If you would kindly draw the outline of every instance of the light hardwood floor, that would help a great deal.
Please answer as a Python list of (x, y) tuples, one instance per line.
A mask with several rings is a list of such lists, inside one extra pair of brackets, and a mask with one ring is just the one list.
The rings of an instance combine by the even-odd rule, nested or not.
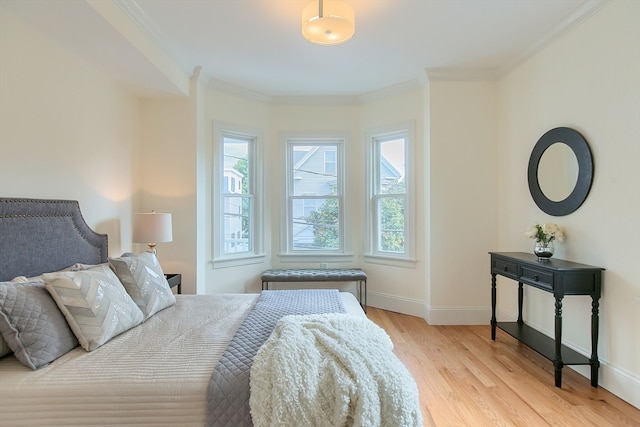
[(424, 425), (442, 427), (465, 426), (475, 427), (490, 426), (584, 426), (605, 427), (640, 426), (640, 411), (602, 388), (592, 388), (589, 380), (567, 367), (563, 368), (563, 382), (561, 390), (555, 387), (552, 363), (498, 329), (495, 343), (490, 340), (490, 326), (430, 326), (423, 319), (369, 307), (367, 315), (370, 319), (387, 331), (395, 345), (394, 351), (413, 375), (419, 387)]

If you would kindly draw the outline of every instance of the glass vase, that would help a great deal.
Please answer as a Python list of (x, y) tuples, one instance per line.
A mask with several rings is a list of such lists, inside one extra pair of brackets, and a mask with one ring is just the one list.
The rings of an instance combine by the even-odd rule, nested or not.
[(553, 241), (547, 242), (536, 241), (534, 247), (534, 253), (538, 258), (540, 260), (546, 260), (553, 256), (554, 252), (554, 246)]

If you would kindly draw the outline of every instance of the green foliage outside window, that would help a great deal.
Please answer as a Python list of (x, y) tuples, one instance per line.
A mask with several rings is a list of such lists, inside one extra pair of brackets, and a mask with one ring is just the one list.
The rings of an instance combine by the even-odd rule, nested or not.
[(404, 222), (405, 218), (404, 213), (404, 203), (402, 197), (385, 197), (380, 200), (380, 207), (379, 211), (380, 217), (380, 249), (389, 252), (404, 252)]
[(339, 231), (338, 227), (339, 221), (339, 210), (338, 199), (331, 198), (326, 200), (319, 208), (311, 212), (305, 219), (308, 223), (313, 225), (314, 241), (314, 246), (319, 249), (339, 249)]

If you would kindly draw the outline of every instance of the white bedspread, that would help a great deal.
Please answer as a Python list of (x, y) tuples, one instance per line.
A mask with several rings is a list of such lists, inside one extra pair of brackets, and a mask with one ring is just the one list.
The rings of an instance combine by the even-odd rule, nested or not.
[(271, 336), (260, 349), (254, 360), (251, 371), (251, 390), (250, 403), (253, 422), (256, 427), (268, 426), (272, 427), (399, 426), (422, 426), (417, 386), (408, 371), (392, 352), (393, 344), (385, 332), (370, 320), (344, 314), (321, 314), (323, 315), (286, 316), (280, 320)]
[[(159, 425), (184, 426), (203, 426), (206, 418), (206, 391), (213, 369), (236, 331), (257, 299), (258, 294), (230, 294), (226, 295), (177, 295), (177, 304), (161, 311), (142, 324), (124, 333), (92, 352), (86, 352), (79, 347), (37, 371), (33, 371), (22, 365), (12, 355), (0, 359), (0, 426), (31, 426), (118, 425), (155, 426)], [(363, 314), (355, 298), (350, 294), (340, 293), (348, 311)]]

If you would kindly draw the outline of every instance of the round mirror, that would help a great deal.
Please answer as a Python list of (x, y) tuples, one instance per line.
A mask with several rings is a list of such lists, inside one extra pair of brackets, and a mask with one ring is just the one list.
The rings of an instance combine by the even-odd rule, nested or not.
[(576, 186), (578, 175), (578, 164), (577, 159), (572, 149), (567, 145), (561, 142), (556, 142), (547, 148), (542, 155), (538, 167), (537, 177), (542, 193), (552, 201), (557, 202), (561, 201), (567, 198)]
[(548, 131), (538, 140), (530, 156), (528, 168), (528, 179), (529, 189), (533, 199), (539, 208), (550, 215), (559, 216), (567, 215), (579, 208), (586, 198), (590, 190), (593, 176), (593, 163), (590, 149), (584, 137), (574, 129), (561, 127)]

